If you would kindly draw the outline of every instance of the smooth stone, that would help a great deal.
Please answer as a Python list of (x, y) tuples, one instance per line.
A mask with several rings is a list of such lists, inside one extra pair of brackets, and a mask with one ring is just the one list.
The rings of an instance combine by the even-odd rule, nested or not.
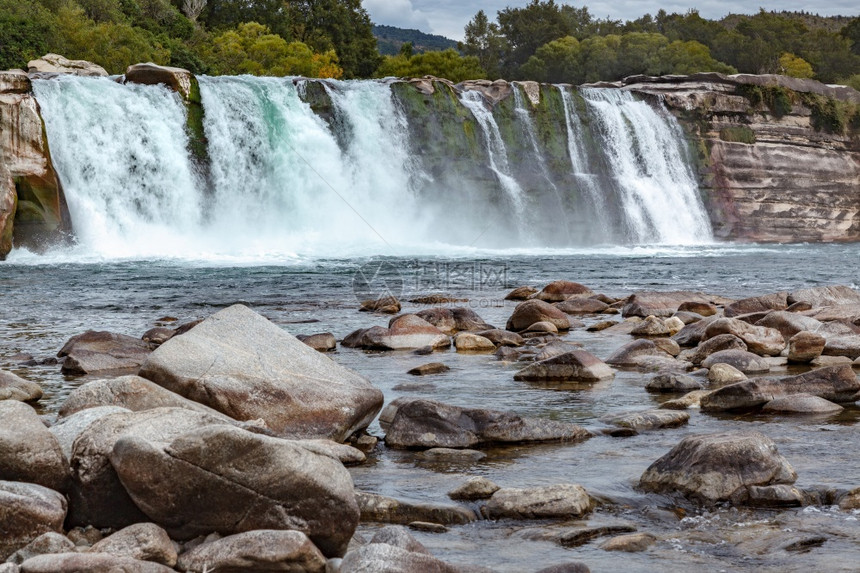
[(482, 508), (482, 514), (489, 519), (537, 519), (581, 517), (592, 510), (594, 503), (584, 488), (576, 484), (560, 484), (526, 489), (502, 488), (495, 492), (486, 504)]
[(747, 345), (743, 340), (733, 334), (720, 334), (699, 343), (689, 360), (695, 365), (699, 365), (713, 353), (725, 350), (738, 350), (747, 351)]
[(400, 449), (427, 449), (436, 447), (469, 448), (484, 444), (542, 442), (558, 441), (575, 443), (588, 439), (591, 435), (587, 430), (575, 424), (544, 419), (519, 417), (516, 413), (479, 409), (466, 409), (430, 400), (410, 399), (398, 403), (387, 431), (385, 440), (389, 447)]
[(107, 77), (109, 75), (105, 69), (98, 65), (84, 60), (70, 60), (58, 54), (49, 53), (38, 59), (35, 59), (28, 62), (28, 73), (68, 74), (91, 77)]
[[(311, 451), (298, 442), (256, 434), (231, 426), (218, 425), (188, 431), (170, 441), (158, 441), (128, 434), (117, 441), (110, 455), (110, 462), (133, 501), (152, 521), (165, 528), (173, 538), (186, 539), (213, 531), (226, 535), (261, 529), (296, 530), (304, 532), (326, 556), (338, 557), (343, 555), (358, 523), (359, 515), (350, 474), (337, 459)], [(161, 483), (163, 476), (170, 476), (170, 495), (166, 495)]]
[(170, 89), (178, 93), (186, 102), (193, 98), (194, 85), (196, 80), (193, 74), (187, 70), (179, 68), (158, 65), (151, 63), (139, 63), (128, 67), (125, 74), (125, 82), (146, 85), (165, 85)]
[(795, 334), (789, 339), (788, 346), (788, 358), (789, 362), (806, 363), (813, 361), (821, 355), (825, 348), (826, 344), (826, 339), (819, 334), (805, 331), (800, 331)]
[(54, 435), (58, 442), (64, 455), (66, 460), (71, 460), (74, 442), (84, 430), (97, 421), (106, 416), (117, 413), (130, 413), (130, 410), (116, 406), (101, 406), (86, 409), (59, 420), (50, 427), (49, 431)]
[(262, 316), (242, 305), (234, 305), (211, 316), (183, 335), (174, 337), (154, 351), (140, 369), (139, 375), (184, 397), (212, 408), (234, 419), (242, 421), (262, 419), (273, 432), (283, 436), (307, 438), (328, 438), (341, 441), (370, 424), (382, 406), (384, 396), (368, 380), (309, 347)]
[(681, 352), (681, 348), (675, 341), (670, 338), (662, 337), (651, 338), (656, 347), (670, 356), (677, 357)]
[(708, 326), (712, 323), (720, 318), (719, 316), (711, 316), (688, 324), (680, 331), (671, 338), (681, 346), (695, 346), (699, 344)]
[(656, 409), (647, 411), (624, 413), (605, 416), (600, 419), (602, 422), (624, 428), (628, 428), (638, 432), (652, 430), (667, 428), (674, 428), (688, 423), (690, 416), (687, 412), (664, 409)]
[(838, 336), (826, 338), (825, 346), (821, 354), (831, 356), (842, 356), (847, 357), (853, 360), (860, 357), (860, 335), (847, 335), (845, 336)]
[(92, 545), (88, 551), (94, 553), (103, 553), (145, 561), (151, 561), (173, 568), (177, 563), (177, 551), (167, 532), (155, 524), (151, 523), (139, 523), (124, 528)]
[(366, 461), (366, 456), (361, 450), (347, 444), (340, 443), (325, 439), (303, 439), (301, 440), (295, 440), (295, 443), (312, 452), (333, 458), (348, 466), (361, 464)]
[(146, 331), (140, 338), (152, 348), (158, 347), (159, 346), (171, 338), (176, 335), (176, 331), (171, 328), (158, 326)]
[(575, 562), (568, 563), (559, 564), (540, 569), (540, 570), (535, 573), (592, 573), (589, 567), (583, 563)]
[[(430, 553), (425, 546), (418, 541), (401, 525), (387, 525), (378, 530), (373, 536), (368, 544), (378, 544), (382, 543), (397, 547), (412, 552), (422, 553), (430, 555)], [(412, 522), (415, 523), (425, 523), (423, 522)], [(431, 524), (437, 526), (440, 524)]]
[(748, 487), (781, 484), (792, 484), (797, 478), (795, 471), (778, 452), (775, 444), (767, 437), (757, 432), (724, 432), (686, 437), (668, 453), (653, 463), (642, 475), (639, 486), (646, 491), (659, 493), (680, 494), (695, 502), (710, 505), (722, 501), (730, 501), (735, 504), (744, 503), (749, 497)]
[(460, 332), (454, 336), (454, 343), (455, 347), (458, 352), (494, 352), (496, 348), (495, 344), (490, 340), (482, 336), (469, 332)]
[(559, 330), (552, 322), (546, 321), (540, 321), (542, 322), (537, 322), (531, 325), (523, 331), (521, 333), (523, 337), (527, 337), (533, 334), (558, 334)]
[(606, 364), (590, 353), (584, 350), (574, 350), (561, 355), (534, 363), (526, 367), (515, 375), (514, 379), (520, 381), (542, 382), (587, 381), (585, 382), (598, 381), (613, 377), (616, 372)]
[(670, 332), (661, 319), (660, 319), (652, 315), (647, 317), (641, 322), (636, 325), (631, 331), (631, 335), (636, 336), (669, 336)]
[(708, 379), (710, 383), (716, 386), (730, 384), (742, 381), (747, 380), (747, 376), (742, 372), (736, 368), (728, 364), (722, 363), (717, 363), (710, 366), (708, 374)]
[(47, 429), (34, 409), (25, 403), (17, 401), (0, 401), (0, 480), (33, 483), (61, 492), (66, 492), (69, 484), (69, 464), (55, 436)]
[(601, 544), (600, 548), (607, 551), (639, 552), (644, 551), (656, 542), (656, 538), (653, 534), (647, 533), (636, 533), (617, 536), (610, 539)]
[(525, 344), (525, 340), (517, 333), (500, 329), (494, 329), (490, 330), (480, 331), (477, 334), (492, 341), (497, 346), (519, 347)]
[(688, 392), (702, 389), (704, 386), (700, 380), (683, 374), (673, 374), (659, 374), (653, 377), (645, 387), (647, 391), (658, 393), (675, 393)]
[(678, 333), (684, 328), (685, 324), (681, 319), (676, 316), (663, 319), (663, 323), (668, 332), (669, 335), (672, 336)]
[(178, 569), (184, 571), (220, 573), (257, 572), (283, 572), (326, 573), (326, 558), (304, 533), (297, 531), (256, 530), (228, 536), (200, 545), (182, 554), (179, 560)]
[(534, 324), (540, 322), (550, 322), (556, 327), (558, 331), (566, 331), (570, 329), (570, 321), (565, 313), (548, 303), (537, 299), (532, 299), (519, 304), (514, 310), (506, 325), (506, 330), (518, 332), (522, 331)]
[(778, 330), (783, 336), (787, 340), (801, 331), (816, 331), (823, 323), (813, 318), (801, 315), (795, 312), (783, 311), (773, 311), (768, 313), (765, 317), (755, 323), (756, 326), (760, 326), (772, 328)]
[(800, 393), (776, 398), (765, 404), (762, 408), (762, 412), (780, 414), (831, 414), (841, 412), (844, 408), (839, 405), (819, 397), (810, 394)]
[(701, 405), (701, 400), (712, 392), (708, 390), (696, 390), (691, 392), (690, 392), (679, 398), (666, 401), (660, 405), (660, 409), (681, 410), (692, 408), (699, 408)]
[(845, 511), (856, 510), (860, 509), (860, 488), (855, 488), (841, 497), (838, 504), (840, 508)]
[(319, 352), (328, 352), (336, 350), (336, 340), (333, 334), (329, 332), (306, 335), (297, 335), (296, 338), (308, 346)]
[(67, 507), (66, 499), (62, 494), (39, 485), (19, 482), (0, 481), (0, 555), (0, 562), (4, 561), (14, 552), (25, 547), (37, 538), (48, 532), (62, 533)]
[(710, 303), (691, 301), (685, 301), (679, 305), (678, 310), (680, 312), (685, 312), (694, 313), (703, 317), (713, 316), (713, 315), (717, 314), (717, 310), (716, 306)]
[(779, 484), (767, 486), (749, 486), (747, 489), (749, 496), (745, 504), (754, 507), (777, 508), (799, 507), (803, 505), (806, 498), (802, 491), (795, 487), (785, 484)]
[(672, 316), (679, 319), (686, 326), (702, 320), (704, 317), (694, 313), (681, 310), (679, 310)]
[(43, 395), (43, 391), (39, 385), (24, 379), (10, 372), (0, 370), (0, 401), (5, 400), (12, 400), (24, 402), (34, 402), (40, 400)]
[(780, 292), (771, 294), (754, 297), (745, 298), (728, 305), (724, 309), (724, 316), (731, 317), (757, 312), (777, 310), (784, 310), (788, 305), (788, 292)]
[(477, 450), (467, 449), (441, 448), (432, 448), (419, 453), (423, 458), (430, 459), (440, 459), (448, 461), (469, 461), (474, 462), (479, 461), (487, 457), (486, 454)]
[(812, 307), (819, 307), (843, 305), (856, 304), (860, 303), (860, 292), (845, 285), (830, 285), (832, 286), (813, 287), (794, 291), (789, 294), (788, 301), (791, 305), (802, 302), (808, 304)]
[(522, 286), (524, 287), (519, 287), (513, 290), (505, 296), (505, 300), (515, 300), (517, 301), (526, 300), (535, 295), (539, 292), (539, 289), (529, 286)]
[(432, 294), (420, 296), (409, 299), (409, 303), (424, 305), (441, 305), (458, 302), (468, 302), (468, 299), (454, 297), (440, 293)]
[(21, 573), (112, 573), (116, 572), (129, 573), (171, 573), (173, 569), (157, 563), (143, 561), (101, 553), (62, 553), (34, 557), (24, 562), (21, 566)]
[(555, 307), (567, 314), (574, 315), (597, 314), (604, 312), (609, 308), (609, 305), (602, 301), (591, 298), (573, 298), (562, 302), (555, 303)]
[(359, 310), (361, 312), (369, 312), (387, 314), (398, 314), (401, 310), (401, 303), (394, 297), (389, 296), (376, 299), (366, 300), (361, 302)]
[(535, 296), (537, 299), (548, 302), (562, 302), (574, 297), (585, 298), (595, 295), (593, 291), (582, 284), (570, 281), (559, 280), (552, 282), (547, 285), (539, 292)]
[(592, 332), (599, 332), (613, 327), (619, 323), (617, 321), (609, 320), (605, 320), (589, 325), (586, 329), (587, 331)]
[(449, 531), (449, 528), (445, 525), (426, 522), (416, 521), (408, 524), (407, 523), (407, 527), (413, 530), (431, 533), (445, 533)]
[(641, 358), (654, 356), (663, 357), (670, 357), (666, 353), (657, 346), (653, 341), (646, 339), (638, 339), (625, 344), (614, 352), (606, 359), (606, 363), (613, 366), (634, 367), (638, 366), (641, 362)]
[(447, 334), (453, 334), (463, 331), (470, 331), (474, 332), (488, 330), (492, 330), (494, 327), (485, 322), (478, 314), (469, 308), (465, 307), (456, 307), (452, 308), (438, 308), (426, 309), (415, 314)]
[(502, 488), (494, 482), (482, 476), (474, 476), (469, 478), (462, 484), (448, 492), (448, 497), (454, 500), (460, 500), (473, 501), (477, 500), (488, 499), (497, 491)]
[(40, 555), (71, 552), (75, 550), (75, 544), (65, 536), (60, 533), (54, 532), (48, 532), (39, 536), (23, 548), (18, 550), (7, 559), (7, 563), (12, 563), (19, 565), (30, 558)]
[(699, 293), (680, 291), (673, 292), (641, 292), (635, 293), (626, 299), (622, 312), (623, 317), (638, 316), (645, 317), (652, 315), (662, 318), (672, 316), (679, 308), (680, 304), (691, 302), (711, 303), (708, 299)]
[(72, 375), (81, 375), (105, 372), (137, 369), (142, 365), (152, 351), (149, 344), (140, 339), (129, 336), (103, 331), (88, 331), (70, 339), (57, 354), (58, 357), (65, 357), (62, 367), (62, 373)]
[(471, 523), (477, 519), (475, 512), (468, 508), (462, 506), (450, 504), (416, 503), (365, 492), (355, 491), (355, 498), (361, 513), (361, 521), (382, 523), (407, 524), (416, 521), (435, 523), (446, 525)]
[(68, 531), (67, 536), (76, 546), (76, 551), (81, 551), (86, 548), (88, 548), (105, 538), (100, 529), (90, 526), (85, 527), (74, 527)]
[(704, 368), (709, 368), (715, 364), (721, 363), (730, 365), (747, 375), (766, 373), (770, 371), (770, 364), (760, 356), (749, 352), (735, 349), (736, 350), (724, 350), (716, 352), (708, 356), (701, 364)]
[[(364, 332), (359, 346), (368, 349), (391, 350), (409, 350), (429, 346), (435, 349), (448, 347), (452, 344), (450, 337), (425, 320), (414, 314), (406, 314), (393, 318), (388, 328), (378, 327), (372, 327)], [(345, 340), (343, 345), (347, 345)]]
[(554, 339), (542, 346), (538, 347), (539, 349), (535, 355), (534, 353), (534, 361), (539, 362), (553, 358), (575, 351), (582, 350), (582, 345), (578, 343)]
[(786, 346), (785, 339), (778, 330), (761, 326), (755, 326), (738, 319), (728, 318), (720, 318), (708, 325), (702, 338), (703, 342), (720, 334), (732, 334), (743, 340), (747, 346), (747, 350), (755, 354), (774, 356), (779, 355)]
[(438, 374), (450, 371), (450, 367), (442, 363), (436, 362), (432, 362), (410, 369), (407, 373), (411, 375), (422, 376)]
[(463, 573), (462, 569), (448, 564), (430, 555), (420, 552), (410, 551), (385, 543), (372, 543), (349, 552), (344, 558), (340, 565), (338, 573)]

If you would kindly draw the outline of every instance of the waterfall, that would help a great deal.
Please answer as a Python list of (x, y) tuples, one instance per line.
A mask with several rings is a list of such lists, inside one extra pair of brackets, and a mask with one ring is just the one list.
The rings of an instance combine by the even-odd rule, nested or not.
[(667, 113), (661, 114), (645, 102), (636, 100), (631, 93), (616, 89), (583, 88), (581, 92), (594, 118), (595, 133), (615, 184), (617, 196), (621, 206), (629, 240), (636, 243), (653, 243), (686, 244), (711, 240), (710, 225), (699, 195), (696, 179), (683, 147), (683, 135), (677, 121)]

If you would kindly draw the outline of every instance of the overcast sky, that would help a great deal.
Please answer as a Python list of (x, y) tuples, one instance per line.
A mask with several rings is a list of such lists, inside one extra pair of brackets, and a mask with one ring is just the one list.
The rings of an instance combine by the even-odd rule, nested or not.
[[(670, 13), (674, 12), (683, 13), (692, 8), (698, 9), (703, 18), (718, 19), (730, 13), (755, 13), (760, 8), (776, 10), (805, 11), (822, 15), (836, 15), (855, 16), (860, 15), (860, 6), (856, 0), (831, 0), (824, 6), (820, 1), (782, 0), (778, 2), (771, 0), (761, 0), (754, 2), (739, 0), (704, 0), (696, 3), (673, 0), (660, 1), (656, 0), (595, 0), (584, 2), (569, 2), (557, 0), (557, 3), (588, 7), (590, 13), (597, 18), (610, 18), (624, 21), (634, 19), (647, 13), (655, 14), (661, 8)], [(409, 28), (415, 28), (425, 32), (443, 35), (456, 40), (462, 40), (464, 27), (477, 11), (483, 9), (493, 21), (497, 12), (507, 7), (521, 7), (527, 5), (528, 0), (362, 0), (374, 23)]]

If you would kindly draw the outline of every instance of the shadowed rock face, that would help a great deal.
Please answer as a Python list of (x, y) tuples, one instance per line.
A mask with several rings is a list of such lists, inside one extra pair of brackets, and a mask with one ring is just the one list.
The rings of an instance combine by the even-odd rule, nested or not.
[[(832, 98), (857, 103), (860, 99), (860, 93), (850, 88), (833, 88), (814, 81), (776, 76), (697, 74), (656, 78), (638, 76), (626, 79), (624, 89), (644, 94), (661, 95), (665, 104), (689, 129), (690, 137), (700, 152), (702, 188), (716, 235), (723, 238), (764, 242), (860, 241), (860, 198), (856, 192), (860, 183), (860, 144), (847, 133), (834, 133), (821, 129), (814, 100)], [(785, 114), (778, 114), (756, 99), (761, 90), (781, 90), (798, 94)]]

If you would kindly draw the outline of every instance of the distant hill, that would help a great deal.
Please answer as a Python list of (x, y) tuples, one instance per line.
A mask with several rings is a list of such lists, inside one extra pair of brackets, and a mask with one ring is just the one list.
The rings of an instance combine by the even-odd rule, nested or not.
[[(823, 16), (803, 11), (769, 11), (772, 14), (801, 21), (809, 29), (823, 29), (828, 31), (837, 33), (845, 26), (853, 20), (854, 16)], [(749, 17), (749, 15), (733, 14), (729, 14), (720, 21), (727, 29), (733, 29), (737, 26), (738, 22)]]
[(457, 50), (457, 42), (448, 38), (438, 35), (427, 34), (415, 29), (405, 29), (391, 26), (379, 25), (374, 25), (372, 31), (377, 40), (379, 52), (384, 55), (396, 55), (404, 43), (411, 42), (415, 53), (423, 53), (429, 51), (441, 51), (451, 48)]

